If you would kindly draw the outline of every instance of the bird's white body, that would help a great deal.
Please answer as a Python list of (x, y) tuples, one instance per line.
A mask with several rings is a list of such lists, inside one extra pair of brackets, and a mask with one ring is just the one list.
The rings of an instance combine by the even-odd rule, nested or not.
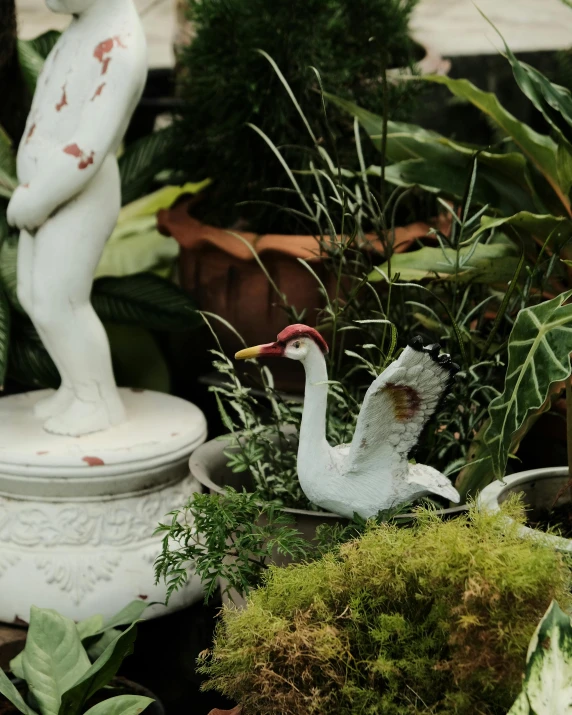
[[(426, 420), (434, 410), (450, 376), (449, 370), (436, 362), (428, 352), (415, 350), (410, 347), (373, 382), (366, 396), (351, 445), (329, 446), (325, 432), (328, 392), (326, 363), (319, 346), (309, 341), (307, 355), (303, 362), (306, 372), (305, 396), (298, 455), (298, 475), (302, 489), (310, 501), (326, 510), (351, 518), (356, 513), (364, 518), (374, 517), (381, 512), (430, 494), (439, 494), (457, 503), (459, 496), (448, 479), (430, 466), (408, 463), (407, 456), (417, 439)], [(413, 415), (401, 419), (397, 416), (391, 396), (391, 390), (414, 390), (420, 401)]]
[(328, 376), (324, 353), (329, 349), (322, 336), (313, 328), (300, 324), (290, 326), (279, 334), (277, 342), (245, 349), (235, 354), (238, 359), (258, 357), (286, 357), (303, 363), (306, 375), (305, 395), (297, 462), (298, 476), (303, 492), (312, 503), (328, 511), (350, 518), (357, 514), (363, 518), (375, 517), (379, 512), (389, 510), (427, 495), (436, 494), (455, 502), (459, 502), (460, 496), (447, 478), (430, 466), (409, 463), (408, 455), (418, 439), (425, 422), (434, 411), (451, 378), (451, 372), (456, 368), (448, 355), (439, 355), (439, 345), (424, 347), (421, 338), (415, 338), (402, 354), (373, 381), (365, 396), (351, 444), (332, 447), (326, 439), (326, 418), (328, 398)]

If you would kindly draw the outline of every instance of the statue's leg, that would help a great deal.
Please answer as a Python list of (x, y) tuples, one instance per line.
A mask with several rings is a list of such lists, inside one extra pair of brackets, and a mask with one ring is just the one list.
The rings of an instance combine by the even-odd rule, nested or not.
[(66, 376), (73, 393), (72, 401), (63, 411), (52, 416), (45, 424), (46, 430), (59, 434), (76, 435), (102, 430), (124, 420), (124, 409), (115, 384), (107, 335), (90, 302), (93, 277), (106, 241), (115, 226), (120, 208), (119, 177), (115, 158), (109, 157), (93, 180), (82, 193), (62, 208), (39, 229), (34, 238), (33, 304), (32, 311), (34, 323), (46, 337), (47, 346), (55, 345), (61, 373)]
[[(34, 255), (34, 238), (27, 230), (21, 230), (18, 247), (17, 282), (17, 292), (20, 303), (29, 316), (33, 319), (33, 277)], [(34, 410), (37, 417), (45, 419), (61, 411), (69, 406), (73, 397), (69, 381), (62, 373), (62, 364), (58, 359), (54, 346), (49, 345), (49, 337), (37, 326), (35, 327), (58, 369), (62, 380), (60, 387), (54, 396), (38, 401), (35, 406)]]

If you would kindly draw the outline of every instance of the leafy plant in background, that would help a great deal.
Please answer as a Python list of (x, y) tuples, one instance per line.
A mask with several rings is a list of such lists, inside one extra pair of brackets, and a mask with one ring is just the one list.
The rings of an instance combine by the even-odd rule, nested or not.
[[(493, 94), (482, 91), (466, 80), (456, 80), (445, 77), (427, 77), (423, 79), (446, 85), (455, 96), (471, 102), (488, 116), (507, 139), (497, 147), (480, 147), (456, 144), (433, 132), (427, 132), (411, 125), (388, 126), (386, 141), (388, 155), (394, 162), (385, 169), (385, 180), (400, 186), (419, 186), (452, 199), (460, 193), (455, 185), (461, 163), (473, 155), (479, 168), (473, 190), (473, 201), (484, 208), (479, 224), (463, 240), (463, 251), (471, 255), (471, 263), (478, 263), (479, 242), (491, 232), (503, 231), (509, 241), (504, 247), (510, 256), (510, 241), (522, 258), (510, 282), (496, 271), (488, 274), (510, 286), (499, 295), (497, 319), (488, 325), (494, 336), (483, 336), (489, 349), (499, 337), (497, 330), (500, 316), (516, 321), (508, 346), (507, 378), (503, 392), (492, 401), (489, 419), (482, 422), (469, 455), (475, 462), (461, 473), (458, 485), (463, 494), (474, 492), (505, 472), (509, 455), (514, 453), (529, 428), (560, 394), (570, 370), (567, 354), (567, 317), (568, 256), (572, 229), (570, 195), (572, 184), (572, 96), (568, 90), (551, 82), (535, 68), (518, 60), (504, 42), (506, 55), (520, 89), (546, 120), (548, 134), (539, 134), (507, 112)], [(435, 269), (439, 248), (426, 248), (415, 253), (394, 257), (392, 269), (404, 276), (418, 276), (430, 265)], [(380, 147), (379, 117), (335, 98), (329, 98), (338, 105), (344, 106), (356, 116), (376, 144)], [(544, 307), (536, 303), (559, 295)], [(380, 176), (381, 170), (370, 167), (369, 173)], [(441, 262), (449, 272), (454, 261)], [(525, 310), (524, 314), (516, 318), (518, 310)], [(473, 275), (478, 277), (478, 264)]]
[[(136, 624), (148, 604), (136, 600), (107, 622), (100, 616), (94, 616), (77, 624), (53, 610), (32, 607), (25, 649), (11, 664), (11, 670), (18, 680), (13, 681), (0, 669), (0, 693), (25, 715), (79, 715), (87, 711), (91, 715), (137, 715), (154, 701), (150, 698), (137, 695), (122, 695), (107, 698), (93, 704), (94, 697), (113, 693), (113, 679), (125, 657), (131, 653), (136, 636)], [(124, 631), (117, 630), (122, 626), (128, 626)]]
[[(151, 184), (158, 171), (165, 167), (166, 147), (171, 145), (171, 132), (167, 129), (135, 143), (119, 158), (124, 201), (131, 202), (123, 208), (117, 228), (105, 249), (93, 288), (92, 301), (98, 315), (107, 324), (114, 359), (123, 362), (128, 351), (120, 334), (112, 329), (115, 322), (134, 327), (138, 330), (130, 333), (130, 342), (137, 341), (142, 348), (141, 353), (148, 356), (146, 380), (152, 370), (165, 373), (162, 356), (148, 331), (187, 330), (197, 324), (198, 318), (191, 300), (171, 282), (140, 271), (153, 271), (160, 274), (168, 273), (175, 255), (175, 246), (155, 230), (153, 217), (157, 210), (171, 205), (182, 193), (199, 191), (203, 185), (186, 185), (182, 187), (167, 187), (145, 198), (138, 198)], [(17, 185), (15, 152), (8, 137), (0, 128), (0, 387), (7, 375), (25, 385), (58, 387), (60, 377), (18, 301), (16, 292), (17, 234), (7, 226), (5, 215), (7, 203)], [(24, 79), (32, 93), (45, 58), (57, 40), (59, 33), (49, 32), (34, 40), (19, 42), (19, 60)], [(168, 380), (162, 379), (161, 384), (167, 390)]]
[[(258, 49), (271, 55), (289, 81), (293, 91), (318, 136), (328, 140), (331, 134), (339, 141), (339, 149), (346, 163), (356, 160), (352, 144), (352, 125), (343, 112), (332, 112), (327, 123), (323, 116), (318, 81), (311, 68), (317, 68), (331, 91), (381, 111), (385, 100), (393, 115), (399, 115), (412, 97), (413, 85), (394, 84), (382, 90), (388, 67), (409, 67), (415, 59), (415, 47), (409, 33), (409, 19), (417, 0), (250, 0), (187, 0), (188, 17), (193, 27), (193, 40), (180, 56), (180, 95), (183, 101), (176, 129), (180, 171), (193, 180), (211, 177), (214, 183), (203, 204), (195, 207), (205, 221), (225, 228), (244, 218), (255, 232), (299, 232), (293, 214), (279, 213), (264, 205), (264, 189), (289, 187), (288, 181), (269, 151), (246, 126), (253, 123), (282, 148), (290, 161), (298, 158), (299, 137), (304, 127), (289, 97), (282, 90), (275, 74)], [(292, 205), (288, 192), (281, 195), (282, 205)], [(237, 202), (251, 202), (237, 209)]]
[[(512, 501), (501, 514), (478, 513), (473, 507), (467, 515), (443, 522), (430, 511), (419, 511), (414, 524), (406, 529), (391, 525), (370, 526), (362, 537), (311, 563), (270, 568), (264, 586), (252, 593), (245, 609), (224, 609), (211, 653), (204, 654), (201, 670), (208, 676), (207, 686), (233, 698), (254, 715), (336, 712), (345, 715), (359, 712), (410, 715), (418, 713), (505, 715), (522, 686), (521, 669), (534, 628), (554, 598), (569, 607), (570, 567), (564, 557), (542, 543), (520, 538), (523, 511)], [(517, 520), (507, 527), (506, 513)]]
[(561, 610), (557, 602), (553, 601), (540, 622), (531, 640), (527, 655), (526, 669), (522, 691), (507, 715), (550, 715), (554, 714), (565, 715), (572, 713), (572, 623), (569, 615)]

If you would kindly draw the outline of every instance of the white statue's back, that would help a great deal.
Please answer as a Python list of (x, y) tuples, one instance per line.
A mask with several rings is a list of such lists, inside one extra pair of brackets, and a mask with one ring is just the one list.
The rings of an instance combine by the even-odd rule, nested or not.
[(90, 17), (74, 18), (51, 52), (39, 77), (31, 110), (24, 135), (18, 151), (18, 171), (20, 182), (25, 183), (32, 179), (39, 161), (49, 162), (50, 149), (61, 150), (64, 141), (75, 133), (94, 103), (105, 103), (113, 113), (113, 97), (118, 92), (132, 93), (132, 101), (114, 143), (113, 150), (117, 149), (133, 111), (142, 93), (146, 78), (147, 64), (145, 35), (135, 8), (130, 2), (117, 4), (116, 10), (94, 20)]

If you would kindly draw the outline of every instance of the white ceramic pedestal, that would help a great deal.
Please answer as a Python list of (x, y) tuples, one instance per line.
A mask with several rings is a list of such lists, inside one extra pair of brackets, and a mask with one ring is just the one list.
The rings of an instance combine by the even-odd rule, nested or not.
[[(77, 621), (99, 612), (108, 617), (136, 598), (162, 602), (165, 597), (165, 585), (154, 585), (153, 563), (160, 551), (161, 539), (152, 532), (171, 510), (181, 507), (200, 485), (188, 474), (188, 455), (206, 439), (206, 421), (201, 411), (191, 403), (160, 393), (122, 389), (121, 394), (127, 413), (126, 422), (109, 430), (79, 437), (65, 437), (48, 434), (33, 414), (34, 402), (51, 393), (42, 391), (0, 398), (0, 620), (9, 623), (27, 621), (31, 605), (53, 608)], [(172, 597), (168, 610), (177, 610), (203, 597), (198, 577), (191, 577), (186, 587)], [(158, 616), (167, 612), (164, 606), (152, 606), (146, 617)]]

